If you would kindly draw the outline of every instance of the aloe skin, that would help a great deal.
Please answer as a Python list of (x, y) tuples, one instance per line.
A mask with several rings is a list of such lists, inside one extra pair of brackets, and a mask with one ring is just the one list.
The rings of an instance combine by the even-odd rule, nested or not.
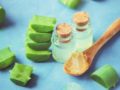
[(42, 33), (52, 33), (55, 25), (56, 23), (56, 18), (44, 16), (37, 16), (37, 15), (33, 17), (30, 23), (31, 27), (36, 31)]
[(3, 7), (1, 5), (0, 8), (0, 24), (4, 22), (5, 22), (6, 13)]
[(37, 32), (31, 28), (29, 28), (27, 33), (27, 37), (28, 37), (34, 41), (40, 43), (46, 42), (50, 42), (52, 34), (50, 33), (41, 33)]
[(119, 79), (119, 77), (115, 69), (110, 65), (104, 65), (104, 66), (97, 70), (91, 74), (91, 78), (103, 86), (109, 90), (110, 88), (115, 87)]
[(47, 42), (39, 43), (34, 41), (29, 38), (26, 40), (26, 45), (32, 49), (35, 50), (39, 51), (40, 50), (48, 50), (51, 45), (51, 42)]
[(52, 53), (48, 50), (37, 51), (32, 49), (27, 46), (26, 47), (26, 54), (27, 58), (28, 58), (33, 61), (36, 62), (42, 62), (49, 61), (51, 54)]
[(81, 0), (60, 0), (61, 3), (70, 8), (75, 8), (79, 5)]
[(11, 65), (14, 61), (15, 59), (15, 54), (11, 51), (9, 47), (7, 47), (5, 48), (0, 50), (0, 69), (4, 69)]

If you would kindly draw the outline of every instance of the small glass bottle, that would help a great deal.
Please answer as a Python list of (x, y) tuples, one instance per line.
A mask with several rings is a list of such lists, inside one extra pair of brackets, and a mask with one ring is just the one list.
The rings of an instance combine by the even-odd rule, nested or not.
[(68, 59), (74, 50), (73, 43), (74, 45), (73, 41), (72, 32), (72, 27), (66, 23), (62, 23), (64, 24), (59, 24), (56, 29), (56, 32), (53, 32), (56, 34), (53, 35), (52, 42), (53, 46), (52, 48), (52, 52), (53, 58), (58, 62), (63, 63), (67, 62), (65, 61), (68, 60)]
[(75, 27), (74, 30), (73, 38), (74, 36), (75, 46), (76, 50), (78, 50), (82, 52), (83, 51), (87, 49), (91, 46), (92, 46), (93, 42), (93, 33), (89, 20), (89, 15), (85, 12), (77, 12), (79, 13), (75, 13), (73, 17), (74, 27)]

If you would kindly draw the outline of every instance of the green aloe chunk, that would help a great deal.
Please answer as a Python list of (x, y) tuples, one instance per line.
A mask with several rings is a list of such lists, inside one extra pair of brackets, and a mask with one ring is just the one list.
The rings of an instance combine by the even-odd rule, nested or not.
[(105, 87), (105, 88), (109, 89), (113, 87), (115, 87), (115, 86), (119, 79), (119, 77), (117, 73), (114, 68), (110, 65), (106, 65), (97, 70), (93, 73), (91, 75), (92, 79), (94, 80)]
[(6, 20), (5, 19), (6, 14), (4, 9), (1, 5), (0, 7), (0, 23), (2, 23)]
[(83, 90), (80, 86), (80, 85), (74, 82), (69, 82), (71, 83), (66, 84), (64, 88), (62, 89), (65, 90)]
[(60, 0), (61, 3), (71, 8), (76, 8), (79, 4), (81, 0)]
[(26, 45), (26, 54), (27, 58), (28, 58), (33, 61), (37, 62), (41, 62), (48, 61), (50, 59), (51, 53), (51, 52), (47, 50), (41, 51), (37, 51), (30, 48)]
[(29, 37), (36, 42), (42, 43), (43, 42), (50, 42), (52, 34), (50, 33), (40, 33), (36, 32), (32, 29), (30, 28), (27, 33), (27, 37)]
[(46, 33), (53, 32), (54, 27), (56, 23), (56, 18), (44, 16), (36, 16), (38, 15), (34, 16), (30, 23), (31, 27), (36, 31), (42, 33)]
[(38, 50), (48, 50), (51, 44), (51, 42), (38, 43), (32, 40), (28, 37), (26, 40), (26, 45), (30, 47), (31, 49)]
[(11, 73), (10, 77), (11, 81), (12, 81), (16, 84), (21, 86), (25, 86), (27, 83), (31, 78), (27, 77), (26, 75), (24, 76), (20, 73)]
[(2, 69), (6, 68), (11, 65), (14, 61), (15, 60), (15, 56), (13, 52), (11, 51), (9, 47), (5, 48), (0, 50), (0, 69)]
[(17, 63), (16, 62), (13, 68), (10, 72), (10, 77), (11, 81), (12, 81), (16, 84), (18, 85), (25, 86), (30, 79), (31, 79), (31, 75), (33, 70), (31, 66), (21, 64)]

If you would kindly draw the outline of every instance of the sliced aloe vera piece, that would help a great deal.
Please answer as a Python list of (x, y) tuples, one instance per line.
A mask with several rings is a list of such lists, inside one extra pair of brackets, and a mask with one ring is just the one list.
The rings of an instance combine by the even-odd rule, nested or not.
[(97, 70), (93, 73), (91, 75), (92, 79), (94, 80), (106, 88), (109, 89), (113, 87), (115, 87), (115, 86), (117, 83), (119, 79), (119, 77), (117, 73), (114, 68), (110, 65), (106, 65)]
[(51, 52), (47, 50), (41, 51), (37, 51), (30, 48), (26, 45), (26, 54), (27, 58), (28, 58), (33, 61), (37, 62), (41, 62), (48, 61), (50, 59), (51, 53)]
[(34, 16), (30, 23), (31, 27), (36, 31), (42, 33), (47, 33), (52, 32), (56, 23), (56, 18), (44, 16), (36, 16), (38, 15)]
[(27, 84), (27, 80), (28, 81), (32, 78), (30, 78), (26, 76), (27, 75), (23, 76), (22, 73), (11, 73), (10, 76), (10, 80), (16, 84), (21, 86), (25, 86)]
[(29, 37), (34, 41), (40, 43), (46, 42), (50, 42), (52, 34), (50, 33), (39, 33), (34, 31), (33, 29), (29, 28), (28, 32), (27, 33), (27, 37)]
[(14, 61), (15, 60), (15, 56), (13, 52), (11, 51), (9, 47), (5, 48), (0, 50), (0, 69), (2, 69), (6, 68), (11, 65)]
[(0, 7), (0, 23), (1, 23), (5, 22), (5, 18), (6, 14), (4, 9), (1, 5)]
[(48, 50), (51, 44), (51, 42), (49, 42), (39, 43), (35, 42), (28, 37), (26, 41), (26, 45), (30, 47), (31, 49), (38, 50)]
[(60, 0), (61, 3), (71, 8), (76, 8), (79, 4), (81, 0)]
[(17, 63), (16, 62), (13, 68), (10, 72), (10, 80), (14, 82), (14, 83), (18, 85), (25, 86), (27, 83), (31, 78), (30, 76), (31, 76), (33, 70), (31, 66), (26, 65)]

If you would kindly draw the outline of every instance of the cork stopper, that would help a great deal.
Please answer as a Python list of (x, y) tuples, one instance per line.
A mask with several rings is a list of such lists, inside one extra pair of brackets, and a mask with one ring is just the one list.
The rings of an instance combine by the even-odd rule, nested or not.
[(69, 24), (65, 23), (61, 23), (63, 24), (59, 24), (56, 29), (58, 36), (59, 36), (63, 38), (69, 37), (72, 31), (72, 28)]
[(81, 26), (82, 26), (86, 25), (89, 21), (89, 15), (85, 12), (78, 12), (76, 13), (75, 13), (73, 17), (73, 21), (76, 25)]

